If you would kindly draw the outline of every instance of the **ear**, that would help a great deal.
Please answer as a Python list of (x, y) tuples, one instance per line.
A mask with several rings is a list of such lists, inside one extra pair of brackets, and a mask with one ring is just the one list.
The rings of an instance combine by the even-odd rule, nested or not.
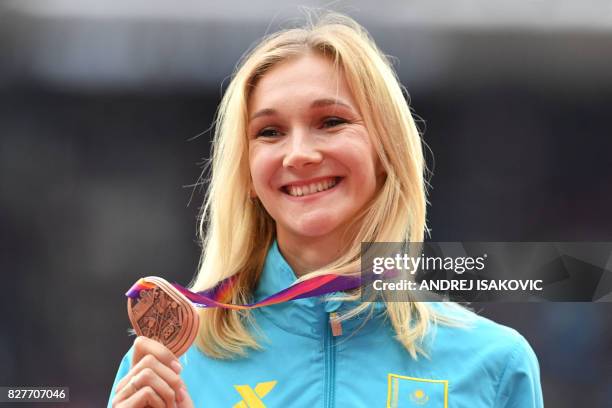
[(249, 198), (252, 199), (257, 198), (257, 194), (253, 188), (252, 185), (249, 189)]

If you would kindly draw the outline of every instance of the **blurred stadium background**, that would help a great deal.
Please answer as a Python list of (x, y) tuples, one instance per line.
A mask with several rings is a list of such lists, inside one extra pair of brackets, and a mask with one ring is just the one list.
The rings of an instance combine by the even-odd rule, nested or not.
[[(324, 7), (350, 14), (368, 29), (383, 51), (393, 56), (400, 77), (407, 90), (435, 162), (429, 219), (433, 241), (612, 241), (612, 140), (610, 133), (612, 98), (612, 6), (608, 0), (586, 2), (545, 0), (521, 1), (343, 1), (339, 2), (287, 1), (195, 1), (3, 0), (0, 4), (0, 227), (3, 328), (0, 332), (0, 385), (69, 385), (73, 407), (104, 406), (120, 359), (131, 344), (123, 292), (139, 277), (153, 274), (187, 284), (195, 271), (199, 254), (195, 234), (196, 214), (204, 195), (195, 185), (203, 158), (208, 157), (211, 121), (228, 78), (242, 53), (264, 34), (295, 24), (303, 14), (297, 5)], [(517, 329), (530, 341), (539, 358), (547, 407), (608, 407), (612, 398), (612, 303), (553, 303), (549, 304), (474, 304), (483, 314)]]

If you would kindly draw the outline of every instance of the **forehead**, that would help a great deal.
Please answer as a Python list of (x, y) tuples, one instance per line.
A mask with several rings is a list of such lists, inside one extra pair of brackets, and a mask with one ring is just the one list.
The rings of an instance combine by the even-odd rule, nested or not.
[(249, 112), (274, 105), (281, 106), (299, 99), (340, 98), (349, 103), (353, 108), (357, 108), (341, 68), (336, 68), (328, 58), (314, 53), (310, 53), (283, 61), (274, 66), (259, 79), (249, 98)]

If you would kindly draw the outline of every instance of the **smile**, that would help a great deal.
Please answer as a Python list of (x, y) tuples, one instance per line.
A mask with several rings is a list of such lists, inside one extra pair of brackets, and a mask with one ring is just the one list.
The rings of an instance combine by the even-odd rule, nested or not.
[(282, 187), (281, 190), (286, 193), (294, 197), (299, 197), (306, 196), (314, 194), (331, 189), (339, 183), (341, 179), (340, 177), (329, 177), (305, 184), (296, 185), (290, 184)]

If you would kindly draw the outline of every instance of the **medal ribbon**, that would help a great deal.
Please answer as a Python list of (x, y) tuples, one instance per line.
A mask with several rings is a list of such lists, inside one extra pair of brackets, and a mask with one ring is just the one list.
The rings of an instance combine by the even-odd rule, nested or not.
[[(333, 274), (326, 274), (317, 276), (294, 284), (258, 302), (245, 305), (228, 304), (220, 301), (226, 297), (235, 284), (236, 276), (225, 279), (213, 289), (199, 292), (193, 292), (176, 283), (171, 285), (191, 301), (196, 307), (211, 308), (217, 307), (237, 310), (244, 309), (251, 309), (285, 302), (293, 300), (319, 296), (330, 293), (355, 289), (361, 285), (361, 278), (357, 276), (349, 276)], [(127, 291), (126, 296), (132, 298), (137, 298), (142, 290), (152, 289), (156, 286), (142, 278)]]

